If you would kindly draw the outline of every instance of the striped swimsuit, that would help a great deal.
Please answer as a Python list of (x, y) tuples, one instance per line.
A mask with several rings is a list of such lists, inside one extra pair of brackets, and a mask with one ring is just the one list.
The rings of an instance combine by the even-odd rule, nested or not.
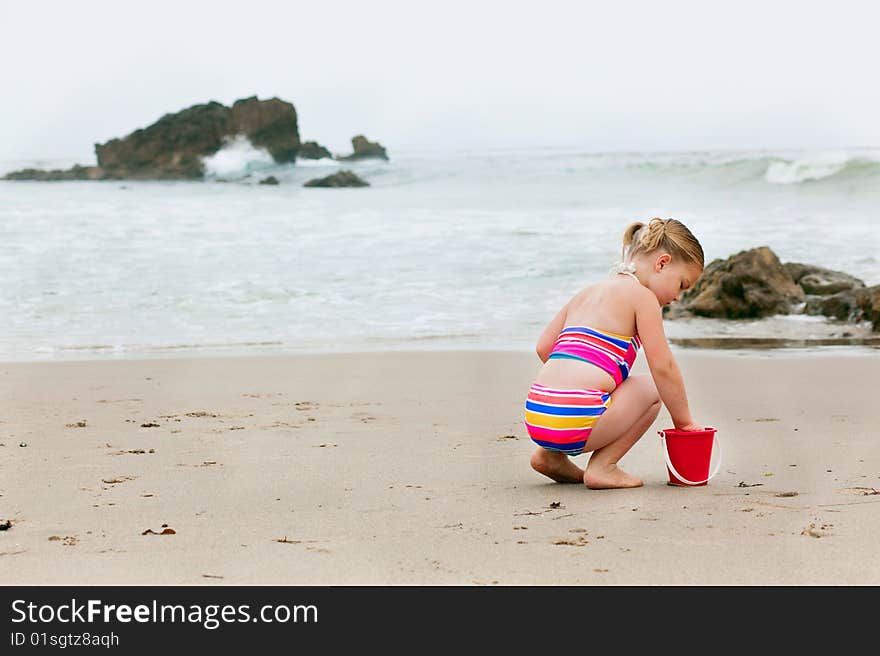
[[(532, 440), (543, 448), (571, 455), (582, 454), (594, 424), (611, 403), (611, 393), (596, 389), (563, 389), (551, 388), (535, 383), (529, 390), (525, 404), (525, 425)], [(628, 377), (641, 344), (638, 336), (629, 337), (587, 327), (569, 326), (560, 332), (548, 359), (569, 358), (594, 364), (611, 375), (618, 386)]]

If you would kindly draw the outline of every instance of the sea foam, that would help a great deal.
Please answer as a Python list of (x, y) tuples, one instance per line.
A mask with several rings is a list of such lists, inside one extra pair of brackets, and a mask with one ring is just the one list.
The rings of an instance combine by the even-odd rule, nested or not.
[(765, 181), (776, 184), (792, 184), (828, 178), (838, 174), (845, 170), (854, 160), (848, 153), (842, 151), (823, 153), (792, 161), (779, 161), (773, 162), (769, 165), (765, 174)]
[(238, 135), (232, 140), (227, 139), (226, 144), (212, 156), (202, 158), (206, 177), (220, 179), (240, 179), (246, 177), (255, 171), (268, 168), (275, 165), (273, 158), (267, 151), (255, 147), (245, 135)]

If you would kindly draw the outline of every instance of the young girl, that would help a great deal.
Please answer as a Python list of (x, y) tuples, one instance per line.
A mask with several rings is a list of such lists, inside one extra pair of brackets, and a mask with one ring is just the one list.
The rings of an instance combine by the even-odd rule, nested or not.
[[(623, 237), (623, 259), (610, 278), (589, 286), (575, 295), (552, 319), (539, 338), (535, 351), (544, 363), (528, 393), (525, 408), (525, 424), (530, 437), (539, 447), (531, 457), (531, 467), (558, 482), (584, 483), (589, 489), (639, 487), (644, 482), (616, 467), (618, 462), (654, 422), (663, 401), (677, 430), (688, 431), (703, 430), (690, 413), (683, 378), (666, 341), (662, 320), (662, 309), (695, 283), (705, 267), (702, 247), (687, 227), (677, 220), (654, 218), (646, 225), (638, 221), (628, 226)], [(644, 349), (651, 375), (628, 375), (640, 347)], [(593, 452), (584, 471), (568, 458), (584, 452)]]

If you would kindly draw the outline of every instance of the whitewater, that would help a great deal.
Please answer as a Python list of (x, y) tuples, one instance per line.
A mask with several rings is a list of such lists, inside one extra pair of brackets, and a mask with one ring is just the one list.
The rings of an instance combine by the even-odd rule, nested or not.
[[(583, 285), (605, 275), (619, 257), (621, 232), (631, 221), (673, 216), (687, 224), (702, 243), (708, 262), (756, 246), (769, 245), (783, 262), (797, 261), (847, 272), (871, 285), (880, 283), (880, 154), (877, 150), (852, 148), (824, 151), (627, 152), (593, 153), (568, 147), (442, 152), (389, 149), (390, 161), (303, 161), (281, 166), (239, 138), (205, 161), (205, 182), (0, 182), (0, 307), (5, 321), (0, 334), (0, 360), (169, 357), (182, 355), (462, 348), (530, 349), (545, 323)], [(666, 321), (668, 335), (679, 344), (717, 344), (717, 338), (818, 345), (866, 335), (865, 327), (797, 315), (756, 321)], [(360, 189), (304, 188), (304, 181), (349, 168), (371, 185)], [(0, 162), (0, 175), (24, 167), (61, 168), (88, 161), (67, 159)], [(270, 174), (281, 182), (276, 187), (258, 184)]]

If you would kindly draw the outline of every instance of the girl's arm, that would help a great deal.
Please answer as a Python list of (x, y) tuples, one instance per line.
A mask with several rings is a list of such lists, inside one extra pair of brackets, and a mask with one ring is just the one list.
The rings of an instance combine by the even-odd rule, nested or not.
[(546, 362), (552, 350), (554, 344), (565, 323), (568, 307), (571, 301), (568, 302), (555, 316), (547, 325), (538, 340), (536, 347), (536, 351), (542, 362)]
[(636, 304), (636, 321), (637, 331), (643, 347), (650, 370), (659, 394), (668, 411), (677, 430), (690, 431), (700, 430), (704, 428), (695, 422), (690, 412), (683, 377), (668, 344), (663, 327), (662, 310), (653, 293), (646, 289), (644, 294), (639, 294)]

